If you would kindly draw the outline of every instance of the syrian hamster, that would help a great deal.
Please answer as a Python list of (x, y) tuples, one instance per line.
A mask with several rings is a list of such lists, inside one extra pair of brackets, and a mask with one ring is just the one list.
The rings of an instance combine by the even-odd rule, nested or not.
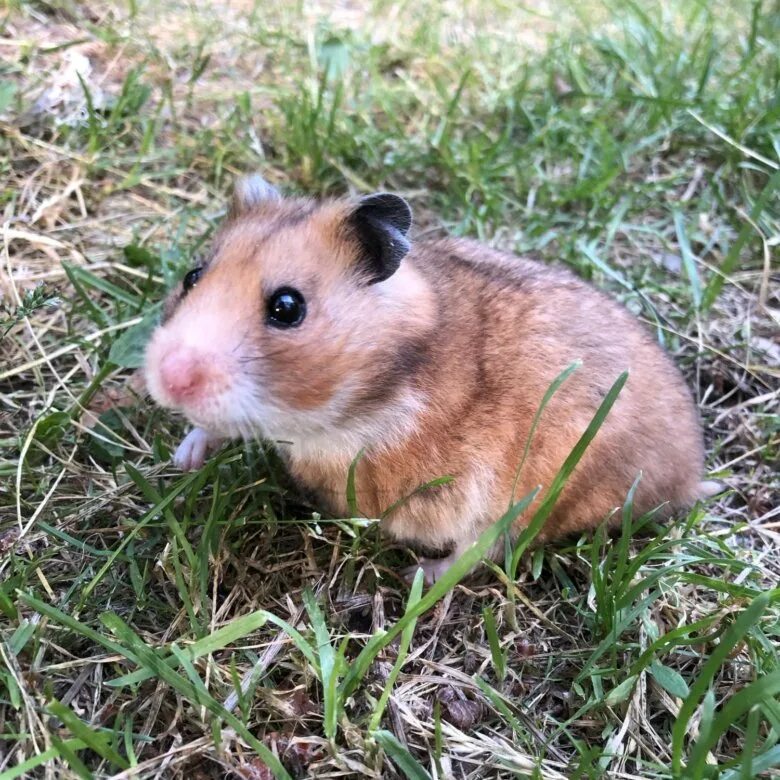
[[(357, 505), (365, 516), (378, 517), (399, 502), (381, 521), (382, 530), (395, 539), (448, 553), (445, 557), (420, 560), (428, 582), (436, 580), (508, 505), (540, 484), (543, 494), (617, 377), (626, 369), (630, 376), (609, 416), (570, 479), (540, 535), (544, 540), (596, 527), (623, 502), (638, 473), (643, 473), (633, 503), (639, 514), (664, 503), (673, 511), (713, 492), (712, 483), (703, 482), (703, 443), (695, 405), (678, 369), (642, 325), (619, 304), (569, 272), (461, 239), (411, 241), (411, 209), (403, 198), (389, 193), (322, 201), (284, 197), (258, 175), (239, 180), (230, 212), (214, 239), (209, 255), (172, 291), (147, 350), (144, 369), (149, 392), (160, 405), (182, 412), (194, 427), (175, 452), (177, 465), (196, 469), (223, 439), (256, 437), (276, 444), (294, 479), (326, 509), (342, 517), (349, 512), (346, 494), (348, 469), (360, 451), (355, 477)], [(576, 359), (583, 364), (559, 389), (544, 411), (513, 492), (513, 486), (533, 418), (550, 383)], [(419, 486), (446, 475), (453, 480), (415, 493)], [(517, 520), (518, 530), (528, 521), (528, 513)]]

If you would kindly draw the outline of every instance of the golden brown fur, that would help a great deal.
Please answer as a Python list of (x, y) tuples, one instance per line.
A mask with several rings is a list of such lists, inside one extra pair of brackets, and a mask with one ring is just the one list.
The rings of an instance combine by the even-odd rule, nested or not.
[[(516, 499), (538, 485), (546, 489), (618, 375), (628, 368), (629, 378), (613, 410), (571, 478), (542, 534), (547, 539), (594, 527), (621, 505), (638, 472), (643, 472), (634, 507), (641, 513), (665, 502), (676, 509), (699, 498), (704, 453), (695, 408), (681, 375), (645, 329), (621, 306), (571, 274), (461, 239), (415, 243), (393, 276), (377, 284), (368, 284), (359, 266), (360, 243), (348, 224), (354, 202), (271, 201), (237, 207), (219, 234), (204, 277), (184, 301), (176, 290), (167, 308), (165, 325), (155, 334), (146, 361), (151, 392), (163, 403), (172, 406), (155, 370), (163, 354), (183, 341), (204, 354), (205, 394), (182, 410), (213, 437), (254, 433), (277, 440), (294, 478), (339, 516), (348, 512), (346, 490), (348, 467), (361, 448), (364, 452), (356, 467), (357, 501), (362, 513), (376, 518), (423, 483), (448, 474), (454, 481), (413, 496), (382, 520), (384, 530), (396, 538), (441, 549), (461, 549), (506, 510), (533, 417), (551, 381), (576, 359), (583, 362), (546, 407), (517, 484)], [(291, 331), (274, 331), (262, 326), (262, 300), (274, 286), (293, 284), (304, 294), (309, 308), (305, 323)]]
[[(628, 490), (640, 470), (643, 475), (634, 503), (640, 513), (667, 501), (679, 508), (697, 499), (703, 466), (703, 449), (694, 407), (678, 371), (643, 329), (623, 308), (567, 273), (513, 258), (508, 273), (503, 270), (503, 256), (468, 240), (420, 243), (407, 259), (436, 287), (435, 324), (428, 335), (427, 354), (408, 381), (425, 392), (427, 409), (418, 416), (414, 434), (394, 447), (366, 451), (356, 468), (357, 497), (362, 512), (375, 517), (418, 486), (443, 475), (455, 476), (454, 484), (421, 493), (390, 515), (384, 523), (393, 536), (448, 548), (465, 533), (457, 508), (470, 477), (484, 488), (485, 525), (505, 512), (532, 420), (548, 386), (566, 366), (580, 359), (584, 364), (555, 395), (543, 414), (517, 485), (516, 496), (521, 497), (538, 485), (548, 486), (619, 374), (627, 368), (631, 374), (618, 402), (568, 484), (542, 535), (548, 538), (595, 526), (624, 501)], [(347, 513), (345, 486), (349, 460), (292, 459), (290, 466), (294, 477), (328, 496), (336, 513)]]

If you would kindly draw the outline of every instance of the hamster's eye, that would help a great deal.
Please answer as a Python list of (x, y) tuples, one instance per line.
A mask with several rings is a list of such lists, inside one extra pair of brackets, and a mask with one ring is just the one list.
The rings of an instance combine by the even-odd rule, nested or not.
[(201, 277), (204, 269), (201, 265), (187, 272), (183, 279), (183, 289), (185, 294), (189, 292), (197, 284)]
[(282, 287), (272, 293), (267, 302), (267, 320), (270, 325), (281, 328), (287, 328), (300, 325), (306, 314), (306, 303), (302, 294), (296, 289), (289, 287)]

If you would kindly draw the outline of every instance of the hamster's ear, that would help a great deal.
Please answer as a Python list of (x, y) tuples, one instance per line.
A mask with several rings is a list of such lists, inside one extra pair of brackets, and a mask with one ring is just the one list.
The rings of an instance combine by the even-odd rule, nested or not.
[(402, 259), (410, 251), (410, 243), (407, 235), (412, 223), (412, 213), (409, 205), (402, 197), (389, 193), (377, 193), (361, 198), (347, 219), (360, 246), (360, 260), (371, 284), (383, 281), (391, 276), (398, 268)]
[(235, 215), (239, 215), (253, 209), (263, 203), (280, 201), (282, 196), (279, 191), (258, 174), (251, 174), (238, 179), (235, 185), (231, 207), (231, 212)]

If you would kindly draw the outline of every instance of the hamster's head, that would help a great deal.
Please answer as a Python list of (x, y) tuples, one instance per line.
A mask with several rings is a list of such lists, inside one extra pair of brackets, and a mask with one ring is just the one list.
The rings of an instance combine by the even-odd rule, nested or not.
[(409, 250), (410, 207), (401, 197), (383, 192), (358, 199), (323, 202), (285, 198), (258, 176), (239, 180), (229, 215), (215, 237), (209, 257), (186, 274), (167, 299), (163, 316), (146, 349), (145, 372), (150, 395), (162, 406), (179, 410), (194, 424), (220, 436), (294, 440), (308, 436), (323, 436), (376, 416), (382, 408), (408, 391), (405, 368), (420, 363), (434, 319), (434, 297), (426, 281), (404, 258)]

